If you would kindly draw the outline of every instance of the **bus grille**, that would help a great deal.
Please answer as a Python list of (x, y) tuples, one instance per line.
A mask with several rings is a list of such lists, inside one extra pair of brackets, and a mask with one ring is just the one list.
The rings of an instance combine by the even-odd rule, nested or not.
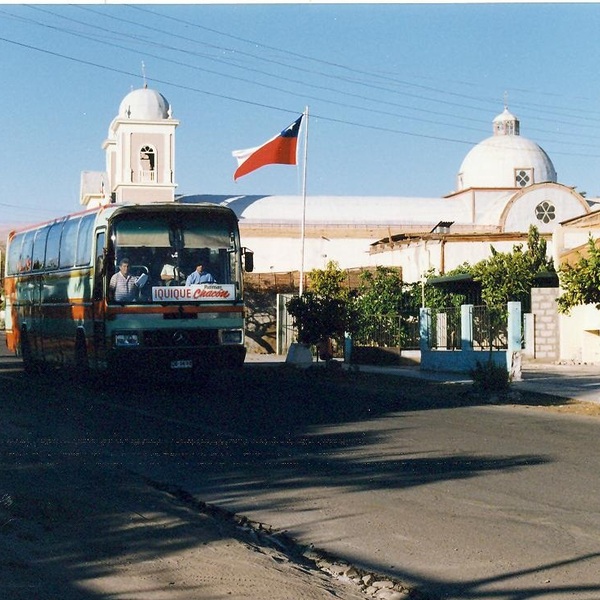
[(217, 346), (219, 342), (218, 331), (209, 329), (169, 329), (165, 330), (144, 331), (144, 347), (171, 347), (175, 348), (179, 347), (184, 348), (202, 346)]

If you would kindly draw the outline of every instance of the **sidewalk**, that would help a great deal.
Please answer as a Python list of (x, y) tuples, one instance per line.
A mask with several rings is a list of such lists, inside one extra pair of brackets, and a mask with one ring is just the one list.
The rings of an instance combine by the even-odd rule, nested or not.
[[(513, 382), (513, 386), (518, 390), (533, 392), (585, 402), (591, 402), (600, 404), (600, 365), (584, 364), (560, 364), (526, 361), (522, 367), (522, 380)], [(471, 383), (472, 379), (466, 374), (443, 372), (422, 371), (418, 365), (412, 366), (393, 366), (355, 365), (357, 369), (362, 372), (377, 373), (452, 383)], [(275, 365), (285, 363), (286, 355), (264, 354), (248, 354), (246, 360), (247, 364)]]

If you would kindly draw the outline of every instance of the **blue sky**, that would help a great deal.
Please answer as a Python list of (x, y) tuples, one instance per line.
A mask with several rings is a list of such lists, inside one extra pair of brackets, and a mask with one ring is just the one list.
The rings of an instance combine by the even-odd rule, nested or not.
[(235, 163), (230, 151), (259, 145), (289, 125), (306, 107), (310, 107), (307, 194), (352, 195), (442, 196), (454, 190), (460, 164), (472, 146), (491, 135), (492, 119), (502, 111), (506, 93), (510, 110), (521, 120), (521, 134), (543, 146), (553, 161), (560, 181), (592, 196), (600, 195), (600, 37), (600, 4), (353, 4), (81, 5), (0, 5), (0, 107), (4, 140), (0, 170), (0, 225), (43, 220), (78, 210), (80, 171), (105, 169), (102, 142), (125, 94), (143, 85), (142, 62), (148, 86), (161, 92), (170, 102), (180, 124), (176, 134), (176, 193), (251, 194), (300, 194), (301, 170), (288, 166), (268, 166), (233, 182)]

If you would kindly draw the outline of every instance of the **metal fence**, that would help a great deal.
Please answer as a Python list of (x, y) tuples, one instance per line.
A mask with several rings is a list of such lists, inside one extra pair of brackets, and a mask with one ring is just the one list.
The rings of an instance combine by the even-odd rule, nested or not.
[(460, 307), (450, 307), (441, 309), (431, 309), (431, 334), (429, 338), (429, 345), (431, 349), (460, 349), (462, 336), (461, 331), (461, 311)]
[(368, 322), (362, 324), (359, 333), (353, 336), (353, 341), (355, 345), (389, 348), (407, 349), (419, 349), (419, 318), (418, 313), (405, 312), (400, 314), (380, 315), (373, 317), (369, 317)]
[[(492, 308), (485, 306), (473, 306), (471, 315), (472, 337), (471, 347), (476, 350), (499, 350), (507, 348), (507, 311), (503, 308)], [(429, 340), (429, 349), (437, 349), (460, 350), (462, 346), (463, 335), (461, 330), (462, 326), (461, 307), (450, 307), (441, 309), (431, 309), (431, 334)]]
[(508, 314), (505, 307), (499, 308), (484, 306), (474, 306), (472, 315), (473, 337), (473, 348), (485, 350), (500, 350), (507, 349), (508, 345), (508, 339), (507, 324)]

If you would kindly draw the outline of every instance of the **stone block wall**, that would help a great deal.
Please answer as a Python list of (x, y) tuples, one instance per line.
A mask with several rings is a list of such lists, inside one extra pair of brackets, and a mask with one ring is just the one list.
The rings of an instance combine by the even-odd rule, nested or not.
[(554, 362), (560, 360), (560, 341), (559, 318), (557, 307), (557, 298), (559, 295), (559, 288), (533, 288), (531, 292), (531, 311), (534, 316), (534, 333), (535, 337), (534, 354), (534, 359), (544, 362)]

